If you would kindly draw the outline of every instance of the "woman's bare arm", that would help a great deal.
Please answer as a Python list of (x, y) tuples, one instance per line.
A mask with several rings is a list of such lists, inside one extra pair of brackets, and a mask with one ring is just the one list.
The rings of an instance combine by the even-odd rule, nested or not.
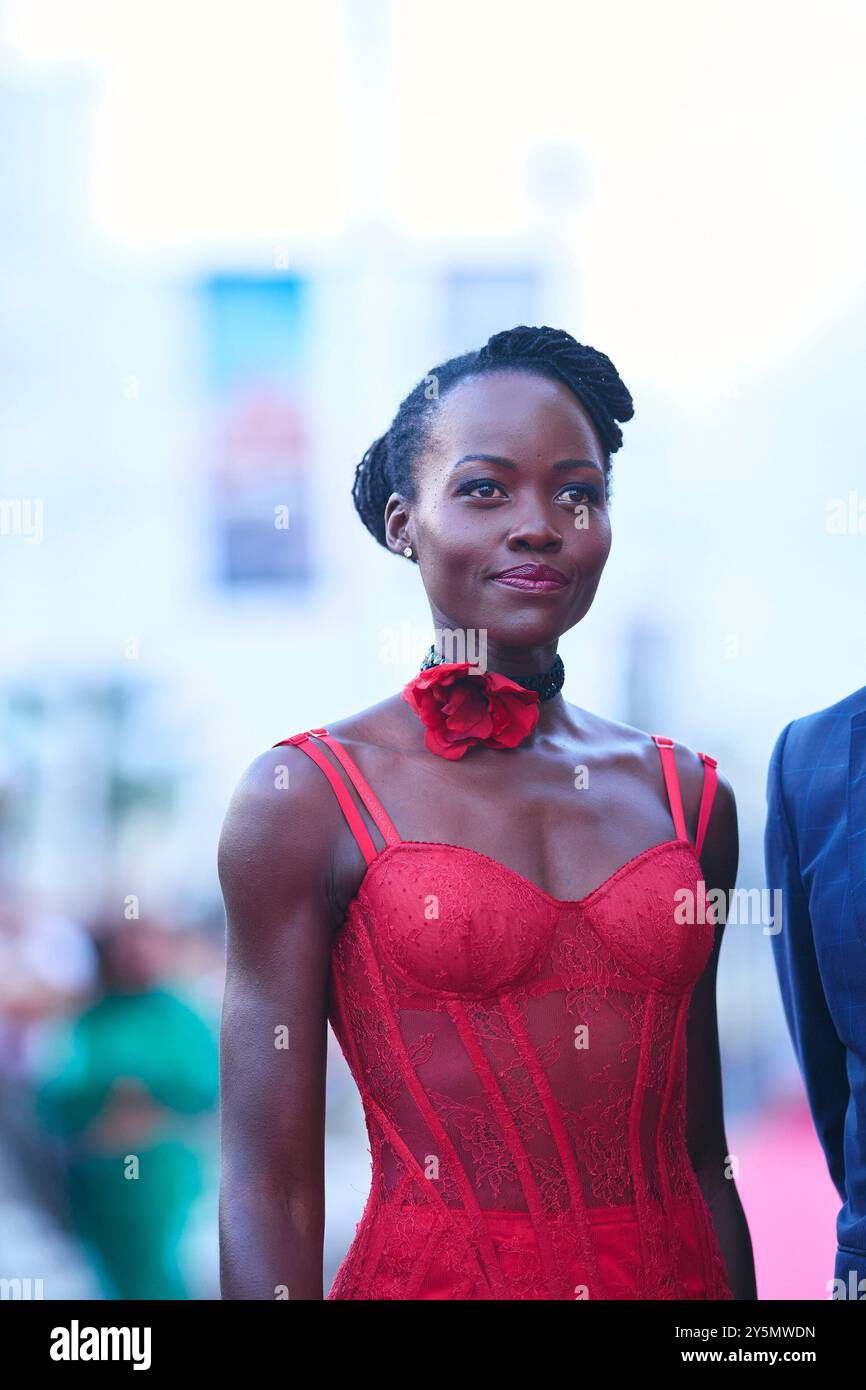
[[(748, 1227), (732, 1173), (732, 1166), (725, 1130), (716, 998), (717, 967), (724, 929), (724, 913), (716, 912), (717, 923), (712, 951), (704, 971), (693, 991), (687, 1025), (687, 1141), (690, 1157), (710, 1212), (732, 1291), (736, 1300), (753, 1300), (757, 1298), (753, 1255)], [(701, 856), (707, 895), (717, 888), (724, 891), (726, 906), (736, 881), (739, 853), (736, 803), (730, 784), (721, 774)]]
[(262, 754), (245, 772), (228, 807), (219, 842), (218, 865), (227, 918), (226, 977), (220, 1036), (221, 1131), (220, 1232), (220, 1278), (223, 1299), (321, 1299), (324, 1220), (324, 1131), (329, 963), (333, 923), (331, 868), (338, 823), (334, 817), (335, 802), (319, 769), (297, 748), (285, 745)]

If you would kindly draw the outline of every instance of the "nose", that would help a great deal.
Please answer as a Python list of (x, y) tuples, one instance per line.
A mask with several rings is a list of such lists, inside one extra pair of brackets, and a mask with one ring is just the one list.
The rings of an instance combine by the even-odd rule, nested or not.
[(507, 541), (508, 548), (514, 551), (537, 551), (541, 553), (554, 553), (559, 551), (563, 545), (561, 532), (542, 516), (537, 514), (534, 518), (528, 516), (513, 526)]

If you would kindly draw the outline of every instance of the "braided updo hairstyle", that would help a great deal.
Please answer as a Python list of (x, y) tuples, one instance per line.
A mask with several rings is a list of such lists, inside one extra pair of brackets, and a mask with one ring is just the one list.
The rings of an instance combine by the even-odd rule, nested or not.
[(461, 380), (497, 371), (519, 370), (561, 381), (570, 389), (588, 413), (600, 437), (605, 457), (605, 487), (609, 491), (611, 455), (619, 449), (624, 439), (618, 422), (630, 420), (634, 413), (632, 398), (611, 361), (604, 353), (576, 341), (569, 333), (546, 326), (531, 327), (523, 325), (494, 334), (482, 348), (450, 359), (423, 377), (400, 405), (389, 430), (371, 445), (356, 468), (352, 496), (363, 523), (379, 543), (387, 547), (384, 516), (385, 504), (394, 491), (412, 501), (415, 497), (414, 463), (420, 449), (426, 444), (436, 407), (448, 390)]

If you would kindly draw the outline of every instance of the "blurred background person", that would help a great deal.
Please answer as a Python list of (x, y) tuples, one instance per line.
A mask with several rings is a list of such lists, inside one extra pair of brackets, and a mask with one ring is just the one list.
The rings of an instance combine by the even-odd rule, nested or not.
[(177, 1253), (192, 1206), (202, 1192), (204, 1176), (199, 1137), (191, 1120), (215, 1110), (218, 1099), (218, 1062), (212, 1025), (174, 991), (166, 978), (171, 969), (171, 942), (163, 927), (136, 920), (117, 926), (101, 925), (96, 936), (100, 970), (97, 996), (58, 1037), (56, 1051), (46, 1046), (45, 1067), (48, 1074), (38, 1090), (38, 1104), (47, 1131), (62, 1135), (65, 1142), (69, 1207), (73, 1230), (94, 1258), (103, 1279), (106, 1297), (125, 1299), (182, 1299), (189, 1296)]
[(54, 1296), (92, 1297), (94, 1284), (83, 1256), (67, 1233), (68, 1217), (61, 1164), (49, 1146), (34, 1103), (34, 1084), (40, 1040), (52, 1020), (85, 1004), (97, 975), (97, 955), (86, 929), (73, 918), (50, 908), (34, 895), (26, 895), (0, 883), (0, 1265), (7, 1276), (21, 1280), (22, 1297), (43, 1291), (49, 1269)]

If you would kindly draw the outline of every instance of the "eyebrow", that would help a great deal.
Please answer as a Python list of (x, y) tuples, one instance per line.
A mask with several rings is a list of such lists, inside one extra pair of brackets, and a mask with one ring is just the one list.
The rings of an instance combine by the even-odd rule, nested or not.
[[(518, 465), (512, 460), (503, 457), (486, 454), (468, 454), (461, 457), (453, 466), (453, 470), (468, 462), (480, 462), (493, 464), (514, 470)], [(595, 461), (588, 459), (565, 459), (554, 462), (551, 466), (553, 471), (558, 472), (570, 471), (576, 468), (587, 467), (600, 473), (604, 472)]]

